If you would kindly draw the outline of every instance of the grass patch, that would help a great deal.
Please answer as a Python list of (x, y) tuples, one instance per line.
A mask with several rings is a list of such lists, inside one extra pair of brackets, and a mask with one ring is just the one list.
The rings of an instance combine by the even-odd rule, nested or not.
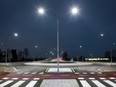
[(13, 67), (7, 66), (0, 66), (0, 72), (14, 72), (14, 71)]
[(0, 66), (0, 72), (4, 72), (4, 67), (2, 66)]

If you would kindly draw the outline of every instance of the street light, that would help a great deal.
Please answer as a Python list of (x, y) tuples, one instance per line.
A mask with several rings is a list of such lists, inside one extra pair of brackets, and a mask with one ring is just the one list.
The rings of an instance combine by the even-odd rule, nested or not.
[(115, 44), (116, 43), (112, 43), (111, 54), (111, 67), (112, 65), (112, 61), (113, 51), (113, 47)]
[(39, 8), (38, 11), (40, 14), (44, 14), (45, 10), (43, 8)]
[[(82, 45), (79, 46), (81, 50), (83, 47)], [(82, 57), (82, 63), (83, 61), (83, 55)]]
[[(6, 47), (6, 56), (5, 61), (5, 65), (7, 65), (8, 54), (7, 49)], [(18, 37), (18, 33), (13, 33), (13, 37)]]
[(105, 34), (100, 34), (101, 37), (105, 36), (103, 35)]
[(15, 37), (18, 37), (18, 33), (13, 33), (14, 38)]
[(73, 7), (72, 9), (71, 7), (71, 12), (73, 15), (77, 15), (75, 14), (79, 13), (79, 9), (77, 7)]
[[(57, 52), (57, 72), (59, 72), (59, 54), (60, 56), (59, 51), (59, 44), (60, 46), (59, 39), (59, 17), (54, 13), (50, 11), (47, 12), (51, 13), (56, 19), (56, 23), (57, 35), (57, 50), (56, 48)], [(72, 8), (71, 11), (71, 13), (75, 15), (76, 14), (80, 11), (75, 7), (76, 8)], [(45, 10), (43, 8), (39, 8), (38, 11), (38, 13), (43, 14), (45, 13)]]

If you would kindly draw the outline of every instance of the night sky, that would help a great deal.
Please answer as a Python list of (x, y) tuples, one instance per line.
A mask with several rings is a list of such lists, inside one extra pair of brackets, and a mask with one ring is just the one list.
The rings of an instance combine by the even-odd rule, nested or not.
[[(30, 56), (50, 56), (50, 51), (56, 52), (56, 18), (48, 12), (48, 11), (52, 11), (53, 12), (58, 16), (59, 16), (60, 24), (60, 50), (68, 52), (69, 56), (74, 56), (78, 55), (89, 56), (90, 52), (94, 57), (99, 56), (103, 56), (105, 51), (109, 50), (113, 47), (114, 48), (116, 48), (116, 46), (113, 46), (112, 43), (116, 43), (116, 0), (0, 0), (0, 42), (4, 44), (0, 44), (0, 48), (2, 49), (11, 48), (9, 49), (15, 48), (19, 50), (23, 50), (24, 48), (28, 48), (30, 53)], [(71, 7), (73, 7), (76, 6), (79, 8), (79, 14), (73, 16), (69, 11), (70, 11)], [(37, 9), (41, 6), (45, 8), (47, 12), (43, 15), (38, 14)], [(13, 37), (12, 33), (16, 32), (20, 35), (17, 37)], [(101, 38), (100, 34), (104, 34), (103, 38), (102, 36)], [(35, 48), (36, 44), (39, 47)]]

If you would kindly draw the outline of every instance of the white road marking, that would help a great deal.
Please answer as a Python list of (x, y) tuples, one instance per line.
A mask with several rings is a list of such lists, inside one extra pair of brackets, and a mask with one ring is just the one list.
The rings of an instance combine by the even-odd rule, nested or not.
[(18, 72), (17, 74), (22, 74), (22, 72)]
[(83, 74), (87, 74), (87, 72), (83, 72)]
[(9, 77), (3, 77), (5, 78), (1, 78), (5, 80), (9, 79)]
[(97, 80), (92, 80), (93, 84), (94, 83), (99, 87), (106, 87), (106, 86), (102, 84), (102, 83)]
[(24, 78), (21, 80), (28, 80), (30, 78)]
[(29, 74), (31, 72), (24, 72), (24, 74)]
[(96, 78), (88, 78), (92, 80)]
[(109, 79), (116, 79), (115, 77), (109, 77)]
[(103, 81), (114, 87), (116, 87), (116, 83), (113, 82), (109, 80), (105, 80)]
[(39, 80), (39, 78), (35, 78), (32, 80)]
[(98, 79), (102, 79), (102, 80), (107, 78), (100, 78)]
[[(59, 68), (59, 72), (72, 72), (71, 68)], [(57, 72), (57, 68), (49, 68), (48, 72)]]
[(17, 80), (19, 78), (12, 78), (13, 80)]
[(32, 74), (36, 74), (38, 72), (32, 72), (34, 73), (30, 73)]
[(41, 72), (38, 74), (43, 74), (45, 72)]
[(75, 74), (79, 74), (79, 72), (75, 72)]
[(71, 68), (74, 73), (75, 73), (74, 69), (72, 68)]
[(0, 87), (3, 87), (11, 83), (12, 81), (13, 83), (13, 80), (9, 80), (5, 82), (1, 84), (0, 83)]
[(90, 74), (95, 74), (95, 72), (90, 72)]
[(77, 78), (80, 79), (85, 79), (83, 78)]
[(3, 81), (1, 80), (0, 80), (1, 83)]
[(17, 87), (21, 85), (21, 84), (25, 82), (26, 81), (18, 81), (18, 82), (11, 86), (12, 87)]
[(83, 87), (91, 87), (87, 81), (85, 80), (80, 80), (81, 83)]
[(36, 83), (38, 81), (33, 81), (29, 82), (29, 84), (25, 87), (33, 87)]

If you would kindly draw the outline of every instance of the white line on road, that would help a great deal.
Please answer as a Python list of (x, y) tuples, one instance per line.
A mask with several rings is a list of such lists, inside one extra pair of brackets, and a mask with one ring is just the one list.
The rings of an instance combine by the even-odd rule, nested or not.
[(1, 78), (5, 80), (9, 79), (9, 77), (3, 77), (5, 78)]
[(1, 80), (0, 80), (1, 83), (3, 81)]
[(18, 81), (18, 82), (11, 86), (12, 87), (18, 87), (23, 83), (26, 81)]
[(95, 72), (90, 72), (90, 74), (95, 74)]
[(98, 79), (102, 79), (102, 80), (107, 78), (100, 78)]
[(32, 80), (39, 80), (39, 78), (35, 78)]
[(30, 78), (24, 78), (21, 80), (28, 80)]
[(17, 74), (22, 74), (22, 72), (18, 72)]
[(102, 84), (102, 83), (97, 80), (93, 80), (91, 81), (97, 85), (97, 87), (106, 87), (106, 86)]
[(88, 78), (92, 80), (96, 78)]
[(79, 72), (75, 72), (75, 74), (79, 74)]
[(105, 80), (103, 81), (114, 87), (116, 87), (116, 83), (113, 82), (109, 80)]
[(85, 79), (83, 78), (79, 77), (81, 78), (77, 78), (80, 79)]
[(30, 74), (36, 74), (38, 72), (33, 72)]
[(116, 79), (115, 77), (109, 77), (109, 79)]
[(41, 72), (38, 74), (43, 74), (45, 72)]
[(1, 84), (0, 83), (0, 87), (3, 87), (11, 83), (12, 81), (13, 83), (13, 80), (9, 80), (5, 82)]
[(31, 72), (24, 72), (24, 74), (29, 74)]
[(91, 87), (87, 81), (85, 80), (80, 80), (81, 83), (83, 87)]
[(87, 72), (83, 72), (83, 74), (87, 74)]
[(12, 78), (13, 80), (17, 80), (19, 78)]
[(33, 87), (36, 83), (38, 81), (32, 81), (25, 87)]

